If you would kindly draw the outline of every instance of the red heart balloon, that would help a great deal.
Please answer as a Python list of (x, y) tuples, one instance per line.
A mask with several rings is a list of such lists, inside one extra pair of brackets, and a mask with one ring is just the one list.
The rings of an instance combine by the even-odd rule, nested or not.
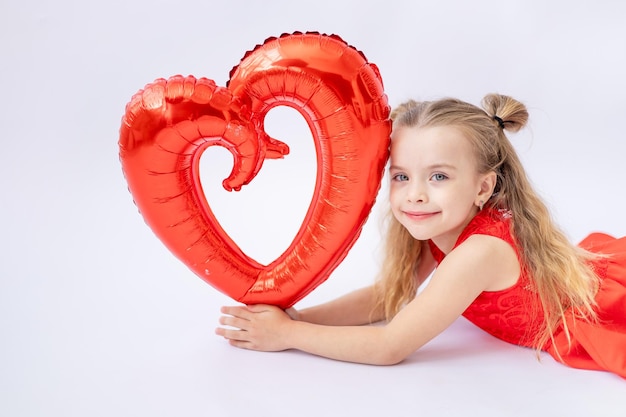
[[(123, 172), (136, 205), (146, 222), (171, 252), (201, 278), (233, 299), (246, 304), (264, 303), (290, 307), (324, 281), (345, 257), (357, 239), (375, 201), (388, 155), (390, 127), (388, 102), (377, 66), (368, 62), (363, 54), (337, 36), (310, 32), (289, 34), (269, 39), (249, 52), (232, 71), (226, 87), (219, 87), (211, 79), (179, 76), (157, 80), (135, 94), (127, 105), (120, 132), (119, 149)], [(313, 197), (303, 223), (291, 244), (279, 257), (268, 265), (263, 265), (244, 254), (221, 227), (203, 193), (199, 177), (199, 157), (208, 146), (218, 145), (228, 149), (234, 157), (233, 169), (222, 185), (228, 190), (238, 190), (253, 179), (262, 167), (265, 158), (281, 158), (289, 152), (287, 145), (267, 135), (264, 130), (264, 117), (271, 108), (282, 105), (294, 108), (305, 118), (311, 130), (317, 153), (317, 176)]]

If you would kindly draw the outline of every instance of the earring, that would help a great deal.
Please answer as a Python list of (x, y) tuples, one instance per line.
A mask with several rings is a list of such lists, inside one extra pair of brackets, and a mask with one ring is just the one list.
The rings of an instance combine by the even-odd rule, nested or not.
[(484, 201), (482, 200), (480, 200), (478, 205), (479, 209), (479, 211), (482, 211), (484, 205)]

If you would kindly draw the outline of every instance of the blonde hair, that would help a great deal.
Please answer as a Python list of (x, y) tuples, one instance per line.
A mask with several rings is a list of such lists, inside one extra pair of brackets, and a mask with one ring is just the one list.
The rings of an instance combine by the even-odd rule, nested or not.
[[(394, 128), (452, 125), (462, 130), (474, 149), (479, 173), (496, 172), (497, 182), (492, 196), (485, 206), (510, 210), (513, 215), (512, 234), (518, 245), (523, 271), (527, 273), (540, 302), (543, 313), (543, 321), (537, 334), (532, 336), (532, 344), (540, 350), (553, 335), (558, 326), (562, 324), (569, 340), (569, 332), (564, 314), (567, 309), (573, 308), (575, 314), (586, 319), (595, 320), (595, 295), (598, 285), (598, 279), (588, 261), (594, 256), (572, 244), (554, 223), (548, 209), (534, 190), (514, 149), (503, 131), (516, 132), (526, 125), (529, 113), (523, 104), (508, 96), (489, 94), (482, 101), (483, 109), (456, 99), (445, 99), (429, 102), (408, 101), (395, 108), (391, 115)], [(379, 301), (378, 306), (389, 320), (407, 303), (413, 299), (421, 282), (416, 281), (416, 269), (420, 262), (422, 242), (416, 241), (389, 212), (386, 218), (388, 231), (385, 242), (385, 256), (377, 285)]]

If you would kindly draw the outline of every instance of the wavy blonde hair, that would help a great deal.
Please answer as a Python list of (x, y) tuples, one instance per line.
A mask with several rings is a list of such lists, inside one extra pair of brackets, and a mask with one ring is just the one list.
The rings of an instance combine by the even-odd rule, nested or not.
[[(523, 269), (528, 275), (541, 303), (544, 318), (538, 333), (532, 336), (532, 344), (540, 350), (552, 338), (556, 329), (562, 324), (569, 340), (569, 330), (564, 319), (566, 310), (572, 308), (576, 316), (595, 321), (595, 296), (598, 286), (598, 279), (589, 263), (594, 255), (570, 243), (564, 233), (555, 225), (545, 204), (534, 190), (512, 144), (508, 140), (504, 131), (516, 132), (525, 126), (528, 120), (528, 112), (524, 105), (511, 97), (490, 93), (483, 99), (481, 108), (456, 99), (445, 99), (429, 102), (408, 101), (395, 108), (391, 115), (394, 128), (409, 127), (454, 126), (462, 130), (474, 149), (479, 173), (496, 172), (497, 180), (493, 195), (485, 205), (509, 210), (513, 213), (512, 234), (518, 245)], [(420, 262), (422, 242), (415, 240), (403, 226), (389, 212), (386, 218), (387, 235), (385, 242), (385, 256), (377, 284), (378, 303), (377, 308), (384, 312), (385, 317), (388, 321), (407, 303), (413, 299), (421, 282), (416, 280), (416, 270)]]

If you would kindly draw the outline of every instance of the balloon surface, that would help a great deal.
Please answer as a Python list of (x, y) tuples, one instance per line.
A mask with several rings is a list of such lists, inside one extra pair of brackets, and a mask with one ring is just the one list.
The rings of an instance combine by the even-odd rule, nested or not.
[[(379, 71), (363, 54), (336, 35), (297, 32), (269, 39), (247, 52), (238, 65), (233, 68), (226, 86), (221, 88), (211, 79), (177, 75), (167, 79), (158, 79), (135, 94), (127, 105), (120, 129), (119, 154), (125, 178), (135, 203), (147, 224), (170, 251), (198, 276), (218, 290), (238, 301), (247, 304), (266, 303), (286, 308), (293, 305), (324, 281), (345, 257), (357, 239), (375, 201), (388, 155), (390, 130), (389, 107)], [(233, 155), (233, 169), (222, 185), (227, 191), (239, 190), (256, 176), (266, 158), (281, 158), (289, 153), (288, 145), (267, 135), (264, 130), (264, 117), (274, 106), (289, 106), (297, 110), (306, 121), (311, 131), (317, 155), (317, 173), (313, 196), (301, 227), (289, 247), (276, 259), (265, 266), (246, 255), (223, 229), (213, 213), (200, 184), (199, 163), (202, 153), (210, 146), (222, 146)]]

